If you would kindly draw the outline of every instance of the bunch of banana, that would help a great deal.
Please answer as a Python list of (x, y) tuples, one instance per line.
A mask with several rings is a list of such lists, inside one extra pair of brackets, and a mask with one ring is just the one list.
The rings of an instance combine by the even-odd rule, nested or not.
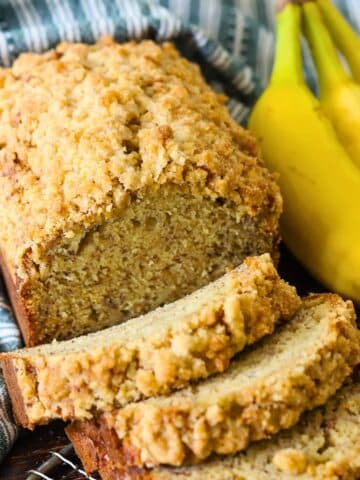
[[(334, 56), (329, 60), (329, 51), (336, 55), (332, 48), (330, 38), (324, 34), (325, 28), (314, 4), (301, 1), (286, 1), (282, 0), (276, 17), (277, 35), (275, 61), (269, 86), (260, 98), (251, 115), (249, 125), (260, 141), (265, 162), (271, 170), (277, 171), (284, 200), (284, 212), (282, 218), (282, 232), (285, 242), (299, 260), (326, 286), (356, 300), (360, 299), (360, 170), (342, 143), (340, 137), (347, 138), (345, 132), (346, 118), (337, 123), (338, 134), (329, 118), (350, 115), (350, 105), (345, 94), (344, 113), (341, 106), (342, 102), (335, 100), (337, 90), (352, 81), (334, 60)], [(302, 11), (306, 30), (320, 74), (323, 106), (306, 85), (302, 69), (300, 40)], [(333, 69), (336, 74), (336, 82), (331, 77)], [(354, 126), (352, 139), (358, 134)], [(359, 113), (351, 113), (352, 118), (357, 118)], [(350, 151), (359, 151), (357, 146)]]
[(324, 20), (338, 48), (344, 55), (350, 67), (355, 80), (360, 82), (360, 39), (341, 15), (338, 10), (334, 7), (330, 0), (316, 0), (321, 12)]
[(320, 90), (320, 102), (325, 112), (331, 121), (341, 142), (354, 162), (360, 167), (360, 87), (345, 70), (339, 58), (331, 37), (322, 20), (321, 14), (314, 2), (306, 2), (303, 8), (304, 31), (311, 48), (317, 71)]

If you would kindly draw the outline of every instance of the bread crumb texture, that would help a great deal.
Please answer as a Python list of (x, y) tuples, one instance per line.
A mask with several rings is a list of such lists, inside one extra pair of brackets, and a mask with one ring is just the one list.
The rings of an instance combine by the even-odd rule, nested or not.
[[(145, 397), (168, 393), (172, 390), (186, 386), (192, 380), (208, 377), (212, 373), (225, 371), (232, 356), (265, 335), (271, 333), (279, 319), (287, 319), (295, 313), (301, 303), (295, 289), (279, 278), (269, 254), (258, 257), (249, 257), (241, 266), (200, 290), (178, 301), (121, 325), (90, 335), (65, 342), (54, 342), (49, 345), (12, 352), (1, 357), (9, 390), (15, 403), (17, 394), (21, 396), (23, 413), (27, 419), (23, 426), (30, 427), (54, 418), (71, 419), (91, 418), (95, 411), (105, 411)], [(8, 378), (6, 368), (7, 362), (11, 362), (16, 376), (16, 386)]]
[(61, 43), (56, 49), (45, 54), (22, 54), (11, 69), (1, 69), (0, 86), (1, 124), (0, 135), (2, 172), (1, 197), (7, 206), (3, 213), (9, 219), (1, 227), (1, 237), (11, 261), (18, 263), (22, 237), (31, 239), (35, 246), (56, 238), (56, 229), (71, 238), (73, 225), (93, 223), (95, 217), (110, 216), (113, 209), (123, 202), (127, 192), (137, 191), (146, 186), (168, 182), (180, 183), (187, 182), (195, 192), (212, 197), (226, 197), (244, 206), (249, 214), (257, 212), (268, 202), (271, 192), (277, 200), (280, 195), (269, 174), (258, 162), (256, 141), (230, 117), (224, 105), (224, 97), (215, 93), (206, 85), (197, 66), (183, 59), (171, 44), (157, 45), (150, 41), (120, 44), (109, 40), (92, 45)]
[[(263, 166), (255, 139), (231, 118), (224, 104), (225, 97), (214, 92), (204, 81), (197, 66), (182, 58), (171, 43), (158, 45), (151, 41), (118, 44), (107, 37), (94, 45), (61, 43), (56, 49), (43, 54), (22, 54), (10, 69), (0, 69), (0, 246), (19, 294), (32, 325), (27, 344), (34, 344), (54, 338), (63, 338), (112, 325), (188, 293), (223, 274), (229, 265), (236, 265), (248, 254), (273, 252), (278, 239), (278, 223), (282, 202), (274, 177)], [(160, 286), (152, 293), (148, 291), (139, 299), (140, 283), (146, 265), (149, 271), (147, 281)], [(127, 279), (128, 284), (121, 298), (103, 284), (113, 284), (117, 292)]]
[(307, 460), (306, 456), (303, 452), (293, 448), (289, 448), (280, 450), (275, 454), (272, 461), (275, 466), (282, 472), (292, 474), (300, 474), (306, 471), (307, 464)]
[[(114, 455), (114, 451), (110, 453), (110, 459), (105, 457), (100, 438), (100, 430), (89, 432), (89, 441), (93, 448), (93, 455), (97, 454), (97, 465), (101, 472), (103, 480), (129, 479), (146, 480), (311, 480), (357, 480), (360, 475), (360, 384), (356, 383), (344, 387), (322, 407), (304, 415), (296, 426), (287, 431), (281, 432), (270, 439), (256, 443), (243, 452), (235, 456), (214, 459), (197, 466), (174, 469), (170, 468), (159, 468), (152, 470), (126, 469)], [(77, 449), (81, 449), (81, 443), (75, 442)], [(90, 456), (86, 462), (91, 467)]]
[[(263, 439), (295, 424), (304, 411), (322, 404), (338, 389), (360, 359), (360, 339), (351, 302), (345, 302), (336, 295), (309, 296), (305, 301), (304, 305), (291, 321), (247, 353), (241, 354), (226, 372), (169, 396), (150, 399), (129, 405), (119, 410), (103, 414), (100, 418), (100, 427), (114, 432), (118, 439), (118, 456), (129, 465), (153, 467), (160, 464), (175, 465), (200, 462), (214, 453), (226, 455), (245, 449), (250, 442)], [(271, 460), (273, 465), (284, 472), (304, 468), (307, 460), (293, 451), (287, 451)], [(85, 422), (76, 422), (70, 429), (82, 429)]]

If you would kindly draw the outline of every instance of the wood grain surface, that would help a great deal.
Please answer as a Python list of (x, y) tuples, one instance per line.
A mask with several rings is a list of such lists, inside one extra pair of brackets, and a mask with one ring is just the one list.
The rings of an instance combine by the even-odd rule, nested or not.
[[(28, 431), (22, 431), (15, 445), (5, 461), (0, 467), (0, 480), (25, 480), (27, 476), (27, 472), (38, 467), (42, 463), (49, 458), (49, 452), (59, 450), (69, 443), (64, 433), (64, 424), (60, 422), (55, 422), (49, 426), (39, 427), (32, 432)], [(279, 269), (281, 276), (297, 287), (299, 294), (304, 295), (310, 292), (317, 292), (326, 291), (323, 287), (313, 280), (292, 256), (284, 249), (282, 249)], [(53, 480), (84, 480), (84, 477), (75, 473), (70, 473), (70, 467), (58, 469), (49, 475)], [(72, 459), (79, 465), (81, 464), (77, 458)]]

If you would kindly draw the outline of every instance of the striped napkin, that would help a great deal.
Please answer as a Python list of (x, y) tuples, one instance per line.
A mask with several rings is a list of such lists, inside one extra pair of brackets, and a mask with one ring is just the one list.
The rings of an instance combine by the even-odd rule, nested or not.
[[(245, 123), (251, 107), (259, 94), (266, 85), (271, 71), (274, 45), (273, 25), (275, 0), (0, 0), (0, 63), (8, 67), (21, 51), (45, 51), (61, 41), (80, 41), (92, 43), (102, 34), (112, 35), (119, 41), (130, 39), (152, 38), (158, 41), (172, 39), (185, 56), (201, 63), (204, 75), (216, 90), (225, 92), (229, 96), (228, 109), (238, 122)], [(3, 285), (0, 281), (0, 351), (4, 352), (21, 347), (21, 338)], [(17, 429), (12, 420), (8, 394), (0, 376), (0, 462), (16, 440)], [(347, 18), (360, 32), (360, 0), (335, 0)], [(308, 49), (304, 44), (304, 63), (308, 81), (312, 87), (316, 88), (314, 71)]]

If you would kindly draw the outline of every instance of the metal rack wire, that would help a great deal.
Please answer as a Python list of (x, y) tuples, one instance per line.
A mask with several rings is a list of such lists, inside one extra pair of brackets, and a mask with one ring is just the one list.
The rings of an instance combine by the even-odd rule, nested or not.
[[(46, 480), (56, 480), (60, 479), (60, 477), (48, 476), (56, 474), (56, 470), (60, 467), (65, 467), (70, 469), (69, 474), (75, 472), (85, 479), (90, 480), (97, 480), (95, 477), (87, 475), (86, 472), (73, 461), (71, 460), (75, 455), (73, 448), (71, 443), (58, 452), (49, 452), (50, 458), (47, 460), (36, 469), (30, 470), (26, 480), (37, 480), (41, 479)], [(67, 478), (62, 474), (61, 479), (64, 480)]]

